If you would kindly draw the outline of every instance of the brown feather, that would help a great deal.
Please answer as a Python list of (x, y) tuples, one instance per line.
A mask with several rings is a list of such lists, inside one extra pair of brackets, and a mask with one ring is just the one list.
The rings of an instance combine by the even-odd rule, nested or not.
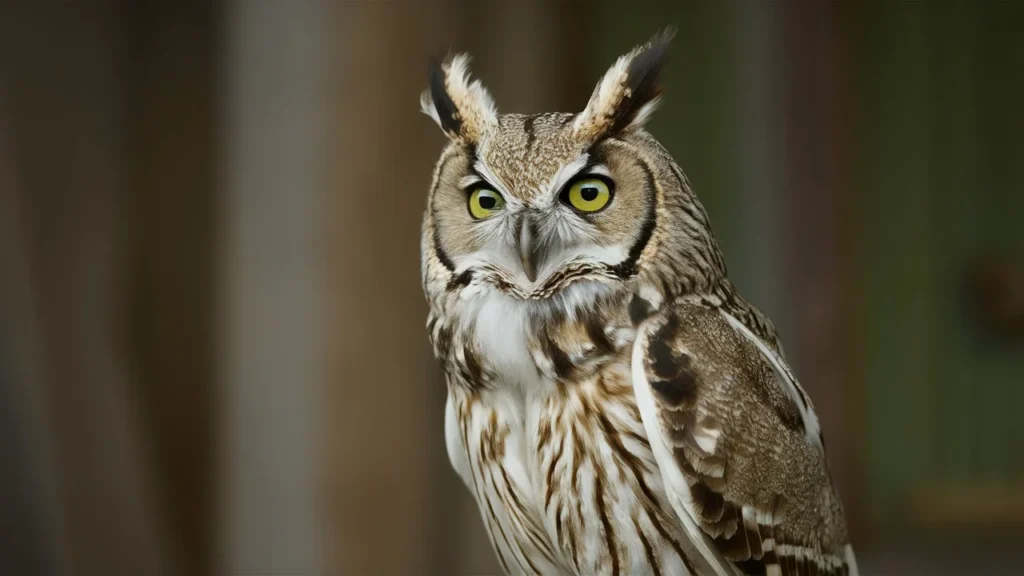
[[(785, 573), (836, 573), (845, 563), (844, 550), (848, 541), (842, 508), (834, 492), (822, 451), (808, 442), (802, 427), (786, 422), (800, 412), (781, 388), (776, 373), (753, 345), (738, 334), (715, 308), (680, 302), (654, 320), (646, 350), (646, 371), (654, 396), (663, 437), (673, 448), (677, 466), (687, 479), (694, 517), (725, 557), (736, 562), (747, 573), (764, 573), (768, 565), (778, 562)], [(692, 400), (682, 405), (674, 396), (660, 392), (656, 384), (681, 373), (690, 374)], [(710, 454), (702, 447), (695, 434), (710, 427), (718, 431)], [(764, 538), (773, 538), (772, 550), (767, 554), (763, 547)], [(710, 478), (707, 471), (724, 471), (720, 478)], [(715, 467), (706, 462), (709, 457), (718, 459)], [(758, 517), (771, 520), (766, 526), (759, 523)], [(703, 414), (698, 425), (697, 413)], [(784, 543), (786, 552), (778, 549)]]

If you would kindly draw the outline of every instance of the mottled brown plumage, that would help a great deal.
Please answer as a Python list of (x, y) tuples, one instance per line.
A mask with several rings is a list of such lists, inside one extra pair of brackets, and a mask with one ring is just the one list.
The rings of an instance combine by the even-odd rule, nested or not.
[(499, 115), (482, 85), (469, 79), (466, 58), (459, 57), (435, 70), (421, 105), (450, 138), (434, 172), (423, 228), (423, 283), (430, 307), (427, 332), (447, 378), (446, 441), (452, 464), (475, 497), (502, 569), (509, 573), (566, 574), (791, 574), (855, 572), (841, 507), (833, 491), (813, 407), (787, 367), (772, 324), (732, 288), (706, 214), (673, 158), (643, 127), (660, 95), (656, 77), (665, 62), (668, 34), (622, 57), (604, 76), (581, 114)]
[(844, 548), (848, 540), (842, 508), (832, 489), (823, 450), (808, 441), (799, 410), (780, 388), (776, 371), (749, 340), (742, 338), (718, 310), (681, 299), (646, 324), (647, 340), (644, 349), (644, 369), (659, 408), (657, 421), (692, 494), (696, 521), (729, 560), (768, 563), (776, 559), (779, 547), (800, 548), (804, 556), (815, 559), (823, 573), (846, 573), (844, 558), (833, 553)]

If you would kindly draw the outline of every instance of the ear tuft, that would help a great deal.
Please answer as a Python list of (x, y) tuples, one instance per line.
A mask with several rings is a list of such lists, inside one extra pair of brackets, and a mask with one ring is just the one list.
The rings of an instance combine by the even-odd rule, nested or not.
[(421, 96), (421, 110), (435, 121), (446, 134), (453, 135), (458, 134), (461, 123), (457, 110), (454, 103), (448, 94), (445, 85), (445, 73), (440, 62), (436, 59), (431, 59), (429, 71), (428, 89)]
[(598, 84), (586, 108), (577, 117), (574, 126), (578, 135), (595, 140), (605, 135), (617, 133), (643, 125), (657, 106), (661, 93), (659, 75), (667, 61), (670, 44), (675, 34), (674, 28), (668, 28), (653, 37), (650, 41), (618, 59)]
[(477, 142), (490, 125), (497, 122), (497, 111), (489, 94), (478, 80), (471, 81), (468, 64), (470, 60), (467, 54), (458, 54), (446, 64), (438, 64), (436, 60), (431, 62), (428, 90), (421, 95), (420, 103), (422, 111), (433, 119), (439, 125), (449, 138), (473, 143)]

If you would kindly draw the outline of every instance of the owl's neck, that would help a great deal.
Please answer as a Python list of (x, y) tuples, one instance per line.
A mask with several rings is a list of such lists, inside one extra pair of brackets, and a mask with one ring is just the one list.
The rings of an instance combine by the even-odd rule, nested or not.
[(610, 355), (625, 349), (633, 341), (634, 331), (630, 321), (628, 307), (630, 291), (623, 285), (586, 281), (573, 284), (550, 299), (528, 300), (514, 297), (492, 288), (455, 294), (442, 300), (433, 300), (428, 328), (436, 355), (443, 363), (451, 385), (475, 389), (512, 386), (534, 387), (539, 383), (556, 383), (593, 369)]
[(657, 282), (646, 282), (639, 278), (632, 282), (616, 284), (579, 281), (551, 298), (536, 300), (516, 298), (489, 286), (457, 290), (445, 298), (433, 299), (428, 327), (436, 356), (441, 360), (451, 385), (471, 390), (512, 386), (527, 388), (576, 380), (615, 358), (627, 357), (637, 326), (671, 300), (681, 297), (707, 306), (724, 308), (772, 346), (778, 348), (774, 329), (764, 316), (738, 294), (733, 286), (724, 279), (713, 288), (700, 293), (676, 294)]

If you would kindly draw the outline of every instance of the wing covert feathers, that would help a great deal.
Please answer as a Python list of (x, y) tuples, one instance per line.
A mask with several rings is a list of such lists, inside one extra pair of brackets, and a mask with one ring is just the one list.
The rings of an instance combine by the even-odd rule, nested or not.
[(781, 376), (748, 336), (736, 330), (718, 310), (701, 305), (676, 302), (646, 321), (638, 332), (633, 358), (634, 387), (647, 433), (675, 507), (685, 524), (695, 523), (714, 554), (713, 565), (724, 557), (741, 573), (786, 575), (805, 574), (856, 574), (841, 505), (834, 491), (823, 451), (807, 439), (802, 412), (783, 387)]

